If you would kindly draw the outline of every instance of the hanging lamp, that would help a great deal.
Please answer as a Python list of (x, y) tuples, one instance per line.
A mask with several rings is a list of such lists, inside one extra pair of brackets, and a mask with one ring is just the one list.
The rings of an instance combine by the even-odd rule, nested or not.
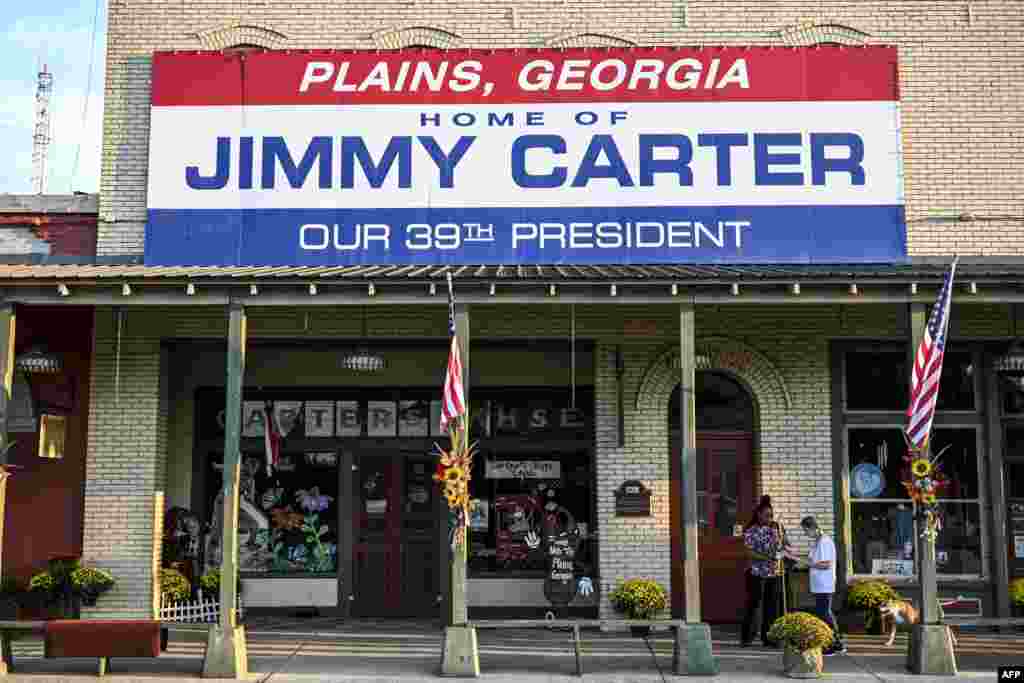
[(360, 345), (353, 351), (344, 356), (341, 363), (342, 367), (348, 370), (359, 372), (378, 372), (385, 369), (386, 363), (383, 357), (369, 349), (366, 342), (367, 336), (366, 309), (362, 306), (362, 332)]

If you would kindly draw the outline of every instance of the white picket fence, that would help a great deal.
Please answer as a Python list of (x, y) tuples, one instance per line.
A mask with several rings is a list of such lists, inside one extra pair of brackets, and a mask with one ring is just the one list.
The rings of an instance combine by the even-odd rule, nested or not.
[[(219, 620), (220, 612), (220, 606), (219, 599), (205, 597), (201, 589), (197, 593), (197, 599), (188, 601), (176, 601), (168, 599), (166, 595), (162, 596), (158, 619), (162, 622), (187, 623), (215, 623)], [(237, 614), (240, 621), (244, 617), (244, 610), (240, 594), (237, 598)]]

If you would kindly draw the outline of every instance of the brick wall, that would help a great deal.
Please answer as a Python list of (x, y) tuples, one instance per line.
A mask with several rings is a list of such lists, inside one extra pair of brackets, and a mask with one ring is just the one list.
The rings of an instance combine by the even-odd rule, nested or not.
[(91, 381), (83, 531), (83, 561), (113, 572), (118, 584), (93, 608), (83, 608), (83, 617), (116, 618), (126, 617), (151, 618), (155, 592), (153, 582), (159, 560), (159, 539), (164, 503), (163, 495), (166, 466), (164, 421), (161, 403), (161, 355), (159, 339), (140, 317), (129, 312), (122, 328), (122, 340), (118, 352), (115, 315), (110, 308), (102, 308), (96, 313)]
[[(823, 3), (816, 0), (783, 0), (769, 3), (752, 0), (678, 0), (651, 2), (594, 3), (575, 0), (492, 4), (458, 0), (442, 3), (408, 0), (337, 2), (314, 6), (272, 1), (201, 0), (171, 4), (140, 0), (110, 0), (98, 252), (104, 255), (142, 252), (146, 202), (151, 52), (157, 49), (218, 49), (241, 43), (274, 48), (390, 49), (411, 45), (482, 48), (605, 45), (769, 44), (778, 46), (834, 42), (851, 45), (884, 43), (899, 45), (905, 180), (910, 254), (916, 255), (949, 254), (1024, 255), (1024, 197), (1024, 139), (1019, 130), (1022, 108), (1017, 86), (1024, 77), (1024, 17), (1016, 0), (974, 0), (934, 3), (906, 0)], [(952, 215), (973, 214), (975, 221), (925, 220), (934, 211)]]

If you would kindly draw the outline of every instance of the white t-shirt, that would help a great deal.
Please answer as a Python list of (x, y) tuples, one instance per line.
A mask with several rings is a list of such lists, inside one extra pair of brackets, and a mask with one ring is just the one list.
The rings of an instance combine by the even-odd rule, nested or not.
[[(835, 593), (836, 579), (836, 551), (835, 544), (829, 536), (821, 535), (809, 554), (809, 562), (811, 566), (809, 571), (810, 577), (810, 592), (814, 594), (826, 594)], [(815, 569), (813, 564), (827, 560), (831, 563), (829, 569)]]

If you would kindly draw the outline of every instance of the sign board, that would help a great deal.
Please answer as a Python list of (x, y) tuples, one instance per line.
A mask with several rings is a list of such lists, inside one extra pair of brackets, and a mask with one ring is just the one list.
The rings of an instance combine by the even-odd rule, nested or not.
[(576, 596), (577, 586), (575, 579), (574, 564), (578, 542), (578, 536), (574, 533), (563, 531), (547, 537), (547, 561), (544, 588), (545, 597), (555, 606), (567, 606)]
[(485, 479), (561, 479), (561, 461), (512, 460), (485, 460)]
[(651, 493), (639, 480), (628, 480), (623, 483), (615, 493), (616, 503), (616, 516), (650, 516), (650, 501)]
[(872, 560), (872, 574), (903, 576), (914, 576), (914, 564), (913, 560), (894, 559), (882, 559), (876, 558)]
[(564, 50), (451, 50), (431, 52), (271, 51), (242, 54), (157, 52), (153, 61), (145, 263), (149, 265), (567, 264), (897, 262), (907, 259), (896, 48), (823, 46), (788, 48), (744, 46), (715, 48), (583, 48)]

